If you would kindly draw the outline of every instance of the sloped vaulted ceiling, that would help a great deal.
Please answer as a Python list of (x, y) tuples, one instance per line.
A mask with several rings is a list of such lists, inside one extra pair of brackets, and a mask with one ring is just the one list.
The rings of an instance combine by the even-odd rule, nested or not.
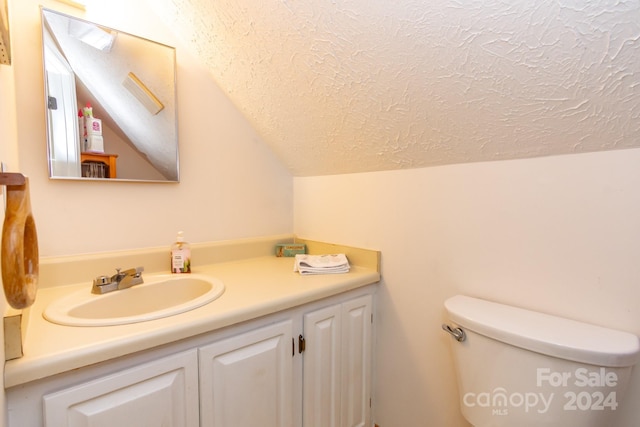
[(302, 176), (423, 167), (433, 165), (640, 147), (640, 0), (512, 0), (446, 0), (438, 1), (416, 0), (157, 0), (148, 3), (189, 43), (215, 79), (295, 175)]

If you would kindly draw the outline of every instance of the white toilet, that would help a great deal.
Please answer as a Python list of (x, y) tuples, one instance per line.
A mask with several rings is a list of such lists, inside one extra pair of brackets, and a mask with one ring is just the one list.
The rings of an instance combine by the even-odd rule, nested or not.
[(640, 343), (636, 335), (465, 296), (459, 295), (444, 301), (450, 323), (442, 327), (452, 335), (452, 351), (457, 372), (461, 411), (465, 418), (475, 427), (526, 427), (554, 426), (571, 427), (607, 427), (619, 405), (640, 351)]

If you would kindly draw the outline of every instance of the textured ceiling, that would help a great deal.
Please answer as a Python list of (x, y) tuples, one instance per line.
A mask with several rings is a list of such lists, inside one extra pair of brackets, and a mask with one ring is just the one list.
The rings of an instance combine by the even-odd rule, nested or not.
[(640, 0), (501, 0), (400, 0), (155, 0), (148, 3), (197, 54), (219, 84), (295, 176), (319, 175), (421, 167), (435, 165), (640, 147)]

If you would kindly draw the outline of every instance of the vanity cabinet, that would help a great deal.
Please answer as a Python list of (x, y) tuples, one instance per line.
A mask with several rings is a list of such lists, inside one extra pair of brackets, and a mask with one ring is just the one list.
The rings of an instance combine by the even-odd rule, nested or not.
[[(290, 319), (199, 348), (200, 378), (200, 402), (202, 426), (220, 427), (235, 426), (285, 427), (299, 424), (291, 422), (298, 414), (302, 414), (302, 425), (312, 427), (364, 427), (370, 425), (370, 400), (372, 317), (372, 295), (367, 295), (307, 312)], [(302, 411), (294, 407), (293, 392), (302, 388)], [(302, 319), (302, 334), (293, 337), (294, 326), (299, 324)], [(299, 366), (293, 363), (295, 357), (303, 357)], [(301, 374), (295, 367), (300, 366)]]
[(197, 350), (191, 350), (153, 361), (100, 378), (52, 393), (44, 395), (43, 400), (44, 425), (48, 427), (88, 427), (109, 426), (128, 427), (153, 426), (199, 427)]
[(109, 426), (128, 427), (150, 426), (193, 427), (295, 427), (363, 427), (372, 425), (370, 408), (373, 287), (355, 290), (190, 338), (171, 344), (7, 389), (8, 426), (83, 427)]

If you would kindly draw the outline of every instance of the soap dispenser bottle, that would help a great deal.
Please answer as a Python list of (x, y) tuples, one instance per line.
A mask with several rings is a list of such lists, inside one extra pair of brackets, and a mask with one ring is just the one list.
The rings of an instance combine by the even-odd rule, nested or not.
[(191, 251), (189, 243), (184, 241), (183, 232), (179, 231), (175, 242), (171, 248), (171, 273), (191, 273)]

